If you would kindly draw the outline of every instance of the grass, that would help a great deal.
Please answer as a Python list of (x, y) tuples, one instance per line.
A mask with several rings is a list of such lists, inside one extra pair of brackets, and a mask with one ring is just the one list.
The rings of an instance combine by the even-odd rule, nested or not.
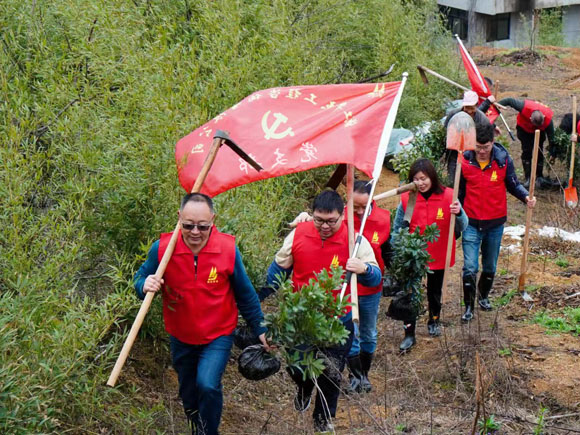
[(564, 269), (568, 267), (569, 267), (570, 263), (563, 255), (559, 255), (554, 261), (557, 266)]
[(580, 335), (580, 308), (565, 308), (560, 312), (551, 311), (545, 310), (537, 313), (533, 319), (533, 322), (542, 326), (552, 333), (570, 333), (575, 336)]
[(512, 289), (507, 292), (507, 293), (503, 294), (500, 298), (493, 300), (493, 304), (497, 306), (498, 307), (506, 306), (511, 301), (513, 297), (517, 295), (518, 291), (517, 289)]

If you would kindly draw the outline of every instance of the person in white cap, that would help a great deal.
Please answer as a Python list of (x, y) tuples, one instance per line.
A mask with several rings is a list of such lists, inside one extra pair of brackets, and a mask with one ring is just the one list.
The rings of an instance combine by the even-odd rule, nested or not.
[[(479, 97), (477, 93), (473, 91), (466, 91), (465, 90), (461, 108), (452, 111), (445, 117), (444, 125), (446, 130), (449, 122), (454, 115), (462, 111), (466, 113), (474, 119), (475, 124), (489, 123), (489, 120), (485, 114), (485, 112), (479, 109), (478, 105)], [(453, 150), (449, 150), (446, 159), (447, 163), (448, 183), (451, 187), (454, 181), (457, 158), (457, 151)]]

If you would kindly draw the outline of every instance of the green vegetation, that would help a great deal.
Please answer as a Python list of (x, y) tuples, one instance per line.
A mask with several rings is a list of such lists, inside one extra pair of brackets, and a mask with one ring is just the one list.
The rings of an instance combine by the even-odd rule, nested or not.
[[(277, 295), (278, 304), (277, 310), (265, 316), (265, 323), (269, 330), (272, 337), (272, 342), (280, 346), (288, 365), (295, 367), (303, 373), (304, 378), (315, 378), (321, 375), (326, 367), (324, 358), (317, 355), (317, 348), (331, 347), (344, 343), (348, 337), (348, 333), (339, 318), (347, 306), (346, 300), (335, 299), (332, 290), (340, 289), (343, 281), (344, 270), (340, 267), (332, 267), (330, 273), (325, 269), (316, 275), (316, 279), (310, 279), (308, 284), (295, 293), (291, 279), (281, 282)], [(311, 347), (305, 349), (304, 343)]]
[(512, 354), (511, 348), (507, 347), (498, 350), (498, 354), (501, 356), (511, 356)]
[(575, 336), (580, 335), (580, 308), (564, 308), (562, 312), (555, 312), (544, 310), (536, 314), (533, 320), (534, 323), (537, 323), (545, 328), (550, 332), (563, 333), (570, 333)]
[(390, 270), (390, 274), (399, 285), (401, 291), (407, 294), (411, 294), (411, 300), (414, 311), (418, 314), (421, 308), (423, 297), (423, 292), (421, 282), (424, 277), (429, 273), (429, 262), (433, 260), (427, 250), (427, 244), (436, 241), (439, 236), (439, 230), (436, 224), (426, 225), (426, 227), (421, 235), (419, 226), (411, 233), (407, 227), (400, 228), (398, 232), (393, 234), (393, 255)]
[(556, 265), (562, 268), (567, 268), (570, 264), (568, 260), (565, 256), (561, 255), (559, 255), (554, 261)]
[[(407, 126), (440, 116), (440, 104), (453, 90), (440, 82), (425, 88), (413, 69), (422, 62), (450, 77), (456, 76), (452, 38), (438, 26), (435, 0), (412, 5), (404, 0), (355, 2), (330, 1), (190, 1), (60, 1), (6, 0), (0, 3), (0, 136), (0, 196), (1, 200), (0, 313), (0, 429), (3, 433), (98, 432), (145, 433), (163, 428), (169, 414), (160, 398), (153, 408), (125, 374), (118, 389), (103, 387), (128, 326), (132, 322), (139, 304), (131, 287), (131, 278), (153, 240), (175, 226), (177, 202), (183, 193), (177, 182), (173, 153), (175, 141), (254, 91), (274, 86), (358, 81), (396, 64), (389, 80), (398, 80), (403, 70), (411, 73), (396, 123)], [(250, 275), (258, 285), (290, 218), (305, 205), (329, 174), (330, 168), (240, 187), (217, 198), (218, 226), (237, 235)], [(149, 314), (140, 338), (164, 336), (158, 302)]]
[(479, 428), (479, 434), (482, 435), (493, 434), (501, 429), (501, 423), (496, 421), (493, 414), (483, 420), (483, 419), (478, 422)]
[(539, 411), (538, 414), (537, 423), (535, 428), (534, 429), (534, 435), (540, 435), (544, 434), (545, 422), (545, 414), (547, 413), (548, 409), (542, 406)]
[(429, 132), (421, 135), (417, 135), (413, 141), (413, 146), (405, 150), (394, 156), (392, 162), (394, 170), (399, 173), (400, 180), (407, 182), (410, 168), (414, 161), (421, 157), (430, 159), (434, 164), (439, 176), (443, 181), (443, 166), (441, 159), (445, 152), (446, 148), (446, 130), (440, 122), (433, 123)]
[(493, 299), (493, 304), (498, 307), (501, 307), (507, 305), (518, 292), (518, 290), (516, 289), (511, 289), (500, 297), (494, 300)]
[(555, 8), (541, 9), (539, 13), (539, 29), (538, 33), (539, 39), (539, 43), (543, 45), (564, 46), (564, 39), (562, 15), (562, 7), (557, 7)]

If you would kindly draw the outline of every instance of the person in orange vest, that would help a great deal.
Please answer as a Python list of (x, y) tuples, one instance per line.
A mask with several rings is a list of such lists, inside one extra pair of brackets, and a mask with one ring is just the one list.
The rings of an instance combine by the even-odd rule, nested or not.
[[(377, 321), (380, 301), (382, 296), (382, 282), (376, 286), (370, 287), (358, 285), (358, 301), (360, 321), (359, 334), (355, 334), (348, 358), (348, 365), (350, 373), (350, 391), (359, 392), (370, 392), (372, 387), (368, 376), (372, 363), (377, 344)], [(381, 208), (373, 201), (365, 226), (363, 234), (370, 243), (382, 274), (390, 262), (391, 256), (390, 233), (390, 211)], [(368, 181), (358, 180), (354, 182), (353, 195), (354, 226), (355, 231), (359, 231), (371, 190), (371, 185)]]
[[(531, 172), (532, 158), (534, 143), (535, 130), (539, 129), (541, 133), (540, 135), (539, 150), (537, 166), (537, 184), (538, 188), (545, 189), (554, 187), (553, 183), (548, 179), (544, 178), (543, 171), (544, 164), (543, 145), (547, 136), (550, 147), (549, 152), (553, 159), (556, 152), (556, 148), (554, 144), (554, 136), (553, 111), (547, 106), (539, 102), (532, 100), (524, 100), (512, 98), (504, 98), (497, 103), (513, 108), (519, 112), (516, 121), (516, 128), (517, 136), (521, 143), (522, 152), (521, 157), (525, 178), (524, 187), (528, 188)], [(481, 110), (485, 112), (496, 99), (491, 95), (481, 106)]]
[[(382, 275), (370, 244), (363, 236), (356, 258), (350, 258), (347, 226), (344, 221), (344, 203), (339, 194), (332, 190), (325, 190), (314, 199), (312, 206), (312, 221), (301, 222), (289, 233), (268, 269), (266, 286), (260, 290), (260, 300), (277, 291), (277, 276), (292, 276), (295, 291), (299, 291), (312, 278), (324, 268), (328, 269), (334, 264), (342, 266), (345, 270), (356, 273), (360, 284), (369, 287), (376, 287), (381, 283)], [(331, 420), (335, 417), (340, 391), (339, 387), (347, 356), (351, 348), (354, 332), (350, 305), (341, 320), (344, 326), (349, 332), (349, 339), (342, 345), (321, 349), (331, 360), (336, 362), (336, 367), (327, 367), (325, 371), (316, 381), (320, 389), (317, 393), (313, 412), (314, 426), (317, 431), (333, 430)], [(296, 410), (303, 412), (309, 407), (315, 383), (312, 379), (304, 380), (300, 370), (289, 368), (288, 372), (298, 388), (294, 403)], [(341, 289), (334, 290), (335, 297), (339, 296)], [(350, 296), (350, 288), (347, 288), (346, 296)]]
[(516, 176), (513, 161), (504, 147), (494, 142), (493, 128), (489, 123), (476, 124), (476, 145), (474, 150), (464, 152), (459, 191), (459, 198), (470, 221), (462, 236), (462, 245), (464, 257), (463, 276), (463, 287), (465, 311), (462, 317), (463, 323), (473, 320), (476, 291), (476, 284), (479, 265), (479, 254), (481, 250), (482, 272), (477, 287), (479, 295), (478, 302), (481, 309), (487, 311), (492, 309), (489, 297), (493, 284), (500, 248), (504, 225), (507, 219), (507, 191), (529, 207), (534, 207), (536, 198), (530, 198), (527, 190), (521, 185)]
[(151, 247), (145, 262), (136, 273), (134, 283), (137, 294), (142, 300), (147, 292), (157, 292), (162, 289), (164, 325), (169, 334), (173, 366), (178, 375), (180, 397), (194, 434), (217, 434), (223, 406), (222, 377), (230, 355), (239, 311), (266, 349), (270, 349), (265, 336), (266, 328), (262, 326), (263, 314), (256, 292), (246, 273), (242, 259), (233, 236), (219, 232), (213, 223), (215, 215), (211, 198), (204, 194), (195, 193), (184, 196), (179, 211), (180, 230), (175, 248), (162, 279), (156, 278), (155, 274), (173, 233), (164, 233)]
[[(467, 216), (458, 201), (453, 201), (453, 189), (443, 186), (431, 161), (422, 157), (413, 163), (409, 171), (408, 181), (417, 183), (418, 193), (410, 221), (406, 223), (405, 216), (409, 201), (410, 193), (406, 192), (401, 195), (401, 202), (397, 208), (391, 237), (394, 242), (400, 229), (408, 226), (409, 231), (413, 232), (419, 226), (421, 234), (427, 225), (436, 224), (439, 230), (439, 236), (437, 240), (429, 244), (427, 249), (433, 260), (429, 265), (430, 272), (427, 276), (427, 293), (429, 313), (429, 317), (427, 325), (430, 336), (439, 336), (441, 333), (439, 320), (440, 316), (443, 278), (444, 274), (451, 214), (456, 214), (456, 229), (460, 234), (468, 224)], [(406, 352), (416, 344), (415, 331), (416, 319), (406, 319), (404, 323), (405, 336), (399, 347), (401, 352)], [(455, 261), (455, 244), (453, 244), (452, 256), (450, 265), (453, 266)]]

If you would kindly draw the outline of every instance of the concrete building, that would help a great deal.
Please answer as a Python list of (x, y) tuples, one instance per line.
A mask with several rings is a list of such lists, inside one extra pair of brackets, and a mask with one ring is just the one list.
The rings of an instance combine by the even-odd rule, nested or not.
[[(440, 10), (448, 19), (448, 25), (451, 31), (457, 34), (470, 45), (486, 45), (505, 48), (522, 48), (530, 45), (531, 35), (531, 25), (533, 18), (534, 10), (541, 10), (562, 7), (561, 33), (564, 44), (570, 46), (580, 46), (580, 0), (438, 0)], [(535, 39), (539, 44), (539, 38)]]

